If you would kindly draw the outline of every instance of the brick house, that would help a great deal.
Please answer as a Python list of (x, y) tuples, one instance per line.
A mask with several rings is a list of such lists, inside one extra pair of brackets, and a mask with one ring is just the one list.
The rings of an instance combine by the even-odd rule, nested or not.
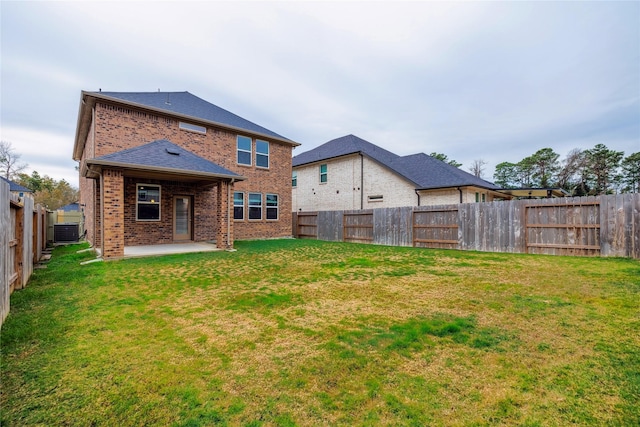
[(73, 159), (80, 162), (80, 203), (84, 210), (86, 238), (107, 259), (123, 258), (125, 246), (148, 245), (194, 241), (215, 241), (218, 248), (232, 248), (234, 239), (287, 237), (291, 235), (291, 163), (292, 149), (299, 144), (210, 103), (187, 92), (151, 92), (143, 93), (82, 91), (73, 154)]
[(347, 135), (295, 156), (292, 163), (292, 206), (294, 211), (349, 210), (407, 206), (418, 206), (492, 201), (498, 198), (507, 200), (513, 196), (500, 192), (498, 186), (423, 153), (406, 156), (399, 156), (354, 135)]

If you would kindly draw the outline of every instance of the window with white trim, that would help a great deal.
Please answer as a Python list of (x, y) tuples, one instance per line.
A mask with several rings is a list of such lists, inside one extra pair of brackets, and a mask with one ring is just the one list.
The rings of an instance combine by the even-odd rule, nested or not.
[(161, 212), (160, 206), (161, 194), (161, 187), (157, 185), (137, 184), (136, 213), (136, 220), (141, 221), (159, 221)]
[(252, 142), (251, 138), (241, 135), (237, 135), (237, 163), (243, 165), (252, 165)]
[(269, 142), (261, 140), (256, 140), (256, 166), (262, 168), (269, 168)]
[(258, 220), (262, 219), (262, 193), (249, 193), (249, 198), (248, 203), (249, 207), (248, 220)]
[(266, 194), (266, 220), (278, 220), (279, 216), (278, 195), (274, 194)]
[(292, 174), (292, 187), (297, 187), (297, 171), (293, 171)]
[(327, 166), (327, 164), (323, 164), (321, 165), (320, 166), (320, 183), (327, 183), (328, 179)]
[(234, 212), (234, 220), (244, 220), (244, 208), (245, 210), (244, 201), (244, 193), (242, 192), (234, 192), (234, 198), (233, 202)]

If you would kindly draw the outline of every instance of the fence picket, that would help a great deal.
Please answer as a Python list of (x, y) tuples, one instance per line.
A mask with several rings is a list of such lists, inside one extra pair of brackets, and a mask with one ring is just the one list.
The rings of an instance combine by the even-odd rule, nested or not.
[(297, 236), (334, 241), (354, 241), (399, 246), (409, 246), (498, 252), (593, 256), (619, 256), (640, 258), (640, 194), (634, 194), (582, 197), (561, 199), (517, 200), (486, 203), (474, 203), (450, 205), (392, 208), (357, 211), (337, 211), (301, 212), (294, 214)]

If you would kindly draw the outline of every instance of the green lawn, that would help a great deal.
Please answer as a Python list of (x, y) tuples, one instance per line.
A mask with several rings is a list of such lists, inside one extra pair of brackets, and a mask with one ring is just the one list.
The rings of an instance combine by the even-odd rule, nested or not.
[(434, 425), (457, 426), (492, 425), (550, 426), (581, 425), (640, 425), (640, 262), (632, 260), (535, 256), (417, 249), (298, 240), (236, 242), (237, 252), (181, 255), (79, 265), (91, 255), (75, 253), (82, 245), (57, 248), (47, 269), (36, 271), (27, 289), (13, 293), (11, 312), (1, 331), (2, 381), (0, 401), (1, 425), (128, 425), (197, 426)]

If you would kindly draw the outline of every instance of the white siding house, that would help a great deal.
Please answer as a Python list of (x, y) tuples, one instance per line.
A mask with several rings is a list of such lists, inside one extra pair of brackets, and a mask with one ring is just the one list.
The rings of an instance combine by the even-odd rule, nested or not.
[(292, 207), (293, 211), (348, 210), (388, 207), (432, 205), (491, 201), (497, 198), (510, 198), (510, 196), (499, 192), (497, 186), (423, 153), (401, 157), (353, 135), (349, 135), (328, 142), (293, 158), (292, 188)]

